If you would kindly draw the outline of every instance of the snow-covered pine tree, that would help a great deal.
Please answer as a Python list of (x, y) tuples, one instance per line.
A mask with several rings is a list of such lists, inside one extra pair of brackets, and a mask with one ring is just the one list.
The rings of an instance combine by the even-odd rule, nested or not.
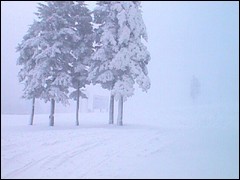
[(93, 34), (92, 19), (90, 10), (87, 7), (85, 3), (84, 5), (84, 1), (77, 1), (76, 5), (74, 7), (72, 15), (72, 19), (74, 22), (74, 26), (73, 26), (76, 31), (79, 38), (78, 41), (74, 42), (72, 47), (72, 51), (71, 52), (75, 60), (71, 63), (73, 67), (71, 77), (72, 75), (72, 82), (71, 86), (75, 89), (70, 95), (70, 98), (75, 99), (77, 104), (76, 107), (76, 125), (79, 125), (79, 99), (80, 97), (84, 98), (88, 98), (87, 97), (84, 92), (85, 85), (90, 84), (90, 80), (87, 80), (91, 56), (93, 52)]
[(24, 36), (22, 42), (17, 46), (17, 50), (20, 54), (16, 64), (22, 66), (19, 73), (18, 72), (19, 82), (20, 82), (24, 84), (23, 95), (22, 97), (26, 99), (32, 99), (32, 108), (30, 121), (30, 125), (33, 125), (34, 112), (35, 108), (35, 99), (40, 97), (43, 87), (35, 81), (38, 80), (34, 78), (35, 69), (36, 63), (34, 57), (35, 56), (40, 53), (39, 52), (38, 46), (39, 34), (39, 23), (35, 20), (28, 30), (27, 34)]
[(68, 104), (68, 97), (69, 87), (72, 83), (72, 79), (71, 75), (73, 67), (72, 63), (76, 60), (73, 54), (73, 48), (77, 42), (79, 42), (80, 38), (77, 31), (75, 27), (75, 17), (77, 13), (74, 10), (77, 3), (73, 1), (47, 1), (45, 4), (40, 3), (38, 9), (37, 15), (39, 19), (39, 23), (41, 27), (41, 31), (39, 36), (39, 40), (38, 44), (40, 53), (34, 57), (36, 62), (35, 73), (34, 77), (38, 80), (37, 82), (42, 85), (44, 89), (41, 94), (40, 98), (46, 100), (44, 102), (51, 101), (50, 127), (54, 125), (54, 117), (55, 101), (60, 102), (64, 104)]
[[(116, 44), (117, 45), (116, 39), (117, 31), (116, 22), (111, 19), (111, 1), (98, 1), (97, 6), (93, 12), (94, 16), (94, 24), (98, 27), (94, 29), (95, 39), (95, 52), (92, 59), (90, 71), (89, 76), (93, 84), (99, 84), (105, 89), (112, 90), (116, 81), (117, 76), (113, 70), (109, 66), (111, 61), (116, 54), (117, 50)], [(111, 95), (110, 99), (109, 118), (109, 124), (113, 124), (114, 118), (114, 95)]]
[(102, 87), (111, 90), (116, 100), (119, 100), (118, 125), (122, 125), (123, 109), (123, 101), (134, 94), (134, 86), (135, 81), (143, 91), (147, 91), (150, 87), (150, 80), (148, 76), (147, 64), (150, 60), (150, 55), (142, 41), (143, 38), (146, 42), (147, 40), (146, 28), (142, 18), (141, 9), (141, 5), (139, 1), (100, 1), (97, 8), (94, 10), (95, 23), (99, 24), (99, 28), (96, 30), (97, 44), (96, 51), (93, 59), (91, 77), (95, 83), (100, 83)]

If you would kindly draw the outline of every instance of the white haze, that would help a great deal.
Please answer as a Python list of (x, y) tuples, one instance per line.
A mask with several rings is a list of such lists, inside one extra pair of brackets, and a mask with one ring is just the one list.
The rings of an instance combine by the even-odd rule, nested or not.
[[(138, 111), (138, 108), (131, 106), (137, 102), (143, 108), (153, 109), (162, 107), (183, 106), (191, 106), (190, 87), (191, 80), (194, 74), (198, 78), (201, 84), (200, 95), (197, 100), (199, 104), (207, 105), (211, 104), (222, 104), (237, 109), (239, 102), (239, 50), (239, 5), (236, 1), (231, 3), (225, 2), (207, 2), (203, 3), (199, 2), (195, 3), (191, 2), (142, 2), (143, 16), (146, 25), (149, 38), (147, 45), (151, 55), (151, 60), (148, 67), (152, 86), (148, 93), (141, 92), (136, 88), (135, 95), (128, 100), (126, 104), (127, 108)], [(30, 104), (28, 101), (21, 99), (21, 95), (23, 86), (18, 83), (17, 74), (20, 68), (15, 65), (18, 55), (15, 51), (15, 47), (20, 43), (30, 24), (36, 16), (33, 14), (36, 10), (37, 2), (3, 2), (1, 3), (2, 15), (2, 38), (1, 42), (2, 46), (1, 77), (1, 95), (2, 113), (11, 113), (16, 114), (30, 112)], [(69, 107), (60, 109), (63, 113), (65, 108), (74, 113), (74, 103)], [(95, 2), (90, 2), (90, 8), (93, 9)], [(47, 104), (41, 103), (41, 107), (50, 106)], [(50, 108), (46, 107), (45, 112)]]
[[(48, 127), (48, 117), (50, 110), (50, 104), (36, 100), (36, 113), (33, 127), (27, 126), (31, 109), (31, 102), (21, 98), (23, 85), (18, 82), (17, 74), (21, 67), (15, 66), (19, 54), (14, 50), (27, 31), (29, 26), (36, 17), (33, 13), (37, 10), (37, 1), (22, 2), (16, 1), (9, 2), (1, 1), (1, 99), (2, 128), (1, 147), (3, 151), (1, 157), (3, 178), (34, 178), (39, 177), (54, 178), (58, 177), (89, 178), (119, 178), (137, 178), (141, 177), (152, 178), (239, 178), (239, 2), (142, 2), (143, 17), (147, 30), (149, 40), (146, 44), (151, 56), (151, 60), (148, 66), (149, 76), (151, 80), (151, 89), (146, 93), (135, 87), (135, 95), (129, 98), (124, 104), (123, 127), (107, 125), (108, 113), (80, 113), (80, 127), (74, 126), (75, 112), (76, 107), (75, 102), (71, 102), (70, 106), (65, 107), (59, 104), (56, 105), (56, 126), (52, 128)], [(199, 95), (194, 101), (191, 96), (191, 81), (194, 75), (199, 81), (200, 85)], [(109, 97), (110, 93), (98, 87), (91, 86), (87, 89), (97, 95), (103, 95)], [(94, 9), (95, 2), (88, 2), (89, 8)], [(115, 111), (117, 116), (117, 105)]]

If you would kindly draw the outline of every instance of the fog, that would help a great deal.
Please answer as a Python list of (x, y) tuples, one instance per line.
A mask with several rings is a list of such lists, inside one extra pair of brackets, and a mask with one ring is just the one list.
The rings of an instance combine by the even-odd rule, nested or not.
[[(239, 104), (239, 2), (142, 2), (143, 19), (146, 25), (149, 38), (147, 45), (149, 51), (151, 55), (151, 60), (148, 66), (149, 74), (151, 81), (151, 89), (146, 93), (142, 92), (136, 87), (134, 96), (128, 99), (125, 105), (127, 112), (137, 112), (141, 111), (146, 114), (162, 108), (173, 107), (183, 107), (200, 105), (209, 106), (221, 105), (238, 110)], [(1, 52), (1, 114), (8, 113), (14, 114), (29, 113), (31, 108), (30, 102), (21, 98), (23, 85), (19, 83), (17, 75), (20, 67), (16, 66), (18, 55), (15, 49), (18, 43), (20, 43), (28, 28), (36, 17), (34, 13), (37, 9), (37, 2), (33, 1), (27, 2), (6, 2), (2, 1), (1, 4)], [(200, 92), (194, 103), (190, 95), (191, 87), (191, 81), (193, 76), (197, 77), (201, 85)], [(47, 112), (50, 111), (50, 103), (46, 104), (38, 100), (36, 108), (37, 113)], [(75, 104), (71, 102), (71, 105), (65, 108), (59, 105), (55, 108), (57, 112), (75, 112)], [(90, 87), (88, 88), (96, 94), (110, 95), (108, 91), (102, 90), (98, 87)], [(92, 10), (95, 4), (91, 2), (89, 6)], [(42, 110), (38, 110), (38, 106), (42, 106)]]
[[(16, 51), (16, 47), (26, 33), (30, 25), (36, 17), (34, 13), (37, 9), (37, 1), (15, 1), (9, 2), (1, 1), (1, 118), (1, 150), (2, 178), (76, 178), (165, 178), (180, 178), (184, 179), (203, 178), (239, 178), (239, 2), (142, 2), (142, 12), (148, 35), (148, 40), (146, 44), (151, 56), (151, 60), (148, 66), (149, 77), (151, 81), (151, 87), (146, 94), (135, 85), (135, 91), (133, 96), (128, 98), (123, 107), (123, 126), (117, 126), (121, 117), (114, 118), (114, 124), (108, 125), (109, 91), (103, 89), (99, 86), (87, 86), (86, 93), (89, 100), (80, 100), (79, 127), (75, 123), (76, 102), (70, 101), (70, 105), (65, 107), (56, 103), (54, 128), (49, 125), (50, 104), (37, 99), (35, 105), (34, 126), (28, 126), (31, 110), (31, 101), (21, 98), (24, 85), (19, 83), (17, 75), (20, 69), (16, 64), (19, 55)], [(115, 102), (114, 116), (118, 116), (118, 103)], [(95, 2), (88, 2), (90, 10), (94, 8)], [(104, 104), (106, 108), (94, 109)]]

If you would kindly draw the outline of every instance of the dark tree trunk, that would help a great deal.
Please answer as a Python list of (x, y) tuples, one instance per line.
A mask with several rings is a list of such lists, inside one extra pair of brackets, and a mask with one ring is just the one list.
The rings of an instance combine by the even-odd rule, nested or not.
[(51, 99), (51, 113), (49, 117), (50, 121), (50, 126), (54, 126), (54, 116), (55, 104), (55, 100), (53, 99)]
[(123, 96), (121, 96), (119, 100), (118, 109), (118, 114), (117, 125), (118, 125), (122, 126), (123, 124), (123, 120), (122, 122), (123, 118)]
[(80, 100), (79, 96), (80, 92), (79, 86), (79, 84), (78, 82), (77, 96), (77, 100), (76, 113), (76, 125), (79, 126), (79, 98)]
[(114, 122), (114, 95), (111, 95), (110, 102), (109, 116), (109, 124), (113, 124)]
[(33, 97), (32, 102), (32, 110), (31, 114), (30, 125), (33, 125), (34, 113), (35, 101), (35, 97)]

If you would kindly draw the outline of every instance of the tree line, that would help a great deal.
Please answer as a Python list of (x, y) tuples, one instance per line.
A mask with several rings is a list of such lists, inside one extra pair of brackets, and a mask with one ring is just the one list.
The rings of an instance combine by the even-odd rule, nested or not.
[(24, 84), (23, 94), (23, 98), (32, 99), (31, 126), (33, 123), (35, 99), (40, 99), (51, 103), (51, 112), (49, 118), (50, 122), (49, 126), (54, 126), (54, 117), (55, 103), (69, 104), (68, 100), (73, 98), (76, 102), (76, 125), (79, 125), (79, 97), (87, 98), (84, 90), (87, 85), (94, 84), (92, 85), (100, 84), (102, 88), (109, 90), (110, 94), (109, 125), (114, 123), (114, 101), (118, 101), (118, 110), (117, 125), (123, 125), (123, 104), (128, 98), (134, 94), (134, 85), (137, 84), (143, 91), (147, 91), (150, 87), (150, 80), (148, 76), (147, 64), (150, 62), (150, 55), (146, 47), (143, 42), (143, 38), (147, 43), (147, 37), (146, 28), (142, 18), (141, 2), (137, 1), (98, 1), (94, 10), (90, 11), (84, 1), (47, 1), (44, 3), (39, 3), (37, 13), (36, 11), (37, 19), (30, 26), (22, 41), (17, 47), (17, 51), (20, 54), (16, 64), (22, 66), (18, 75), (19, 81)]

